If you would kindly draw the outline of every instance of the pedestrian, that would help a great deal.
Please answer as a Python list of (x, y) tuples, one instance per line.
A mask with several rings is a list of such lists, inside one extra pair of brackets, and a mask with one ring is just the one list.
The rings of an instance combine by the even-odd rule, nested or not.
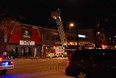
[(25, 49), (25, 53), (27, 59), (29, 51), (28, 47), (27, 46)]
[(13, 59), (15, 58), (14, 50), (12, 49), (10, 53), (10, 58)]
[(6, 59), (7, 59), (8, 55), (7, 51), (4, 51), (3, 54), (3, 58)]

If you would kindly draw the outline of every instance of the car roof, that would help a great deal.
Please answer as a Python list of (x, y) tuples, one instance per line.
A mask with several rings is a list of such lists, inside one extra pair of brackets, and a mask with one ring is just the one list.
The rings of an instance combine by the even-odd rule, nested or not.
[(72, 53), (71, 58), (74, 59), (76, 58), (74, 57), (81, 58), (79, 57), (83, 58), (82, 57), (86, 59), (87, 59), (92, 56), (93, 57), (100, 58), (104, 57), (102, 58), (108, 58), (106, 57), (111, 58), (116, 58), (116, 50), (112, 50), (106, 49), (108, 50), (104, 49), (96, 49), (90, 50), (86, 49), (88, 50), (77, 50)]
[(108, 49), (85, 49), (83, 50), (76, 50), (72, 53), (73, 55), (76, 54), (76, 55), (79, 54), (94, 54), (92, 53), (98, 54), (103, 53), (107, 53), (111, 54), (112, 53), (116, 53), (116, 50)]

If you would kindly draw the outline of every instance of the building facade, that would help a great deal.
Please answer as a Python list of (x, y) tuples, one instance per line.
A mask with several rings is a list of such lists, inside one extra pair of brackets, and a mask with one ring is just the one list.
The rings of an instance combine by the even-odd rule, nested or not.
[[(7, 37), (8, 35), (6, 36), (5, 41), (8, 42), (7, 47), (6, 47), (9, 52), (13, 50), (14, 50), (15, 54), (17, 57), (32, 56), (37, 57), (35, 56), (39, 57), (43, 56), (47, 57), (46, 56), (49, 52), (54, 50), (55, 47), (60, 46), (62, 45), (59, 35), (58, 30), (54, 29), (42, 28), (44, 27), (30, 25), (26, 24), (20, 24), (20, 26), (15, 26), (15, 28), (14, 29), (10, 28), (7, 30), (7, 34), (11, 33), (12, 31), (12, 35), (9, 38), (10, 39), (6, 39), (9, 37)], [(71, 47), (75, 47), (76, 49), (77, 44), (80, 44), (81, 46), (84, 42), (85, 43), (93, 42), (93, 38), (92, 33), (89, 33), (87, 34), (88, 31), (85, 32), (83, 31), (78, 32), (81, 33), (85, 35), (85, 38), (78, 37), (78, 38), (76, 33), (65, 32), (67, 40), (67, 43), (64, 45), (67, 45)], [(77, 43), (77, 39), (79, 40), (78, 41), (78, 43)]]
[(11, 39), (6, 39), (8, 38), (7, 35), (5, 39), (9, 41), (7, 41), (8, 43), (6, 47), (8, 52), (11, 52), (12, 50), (14, 51), (16, 56), (18, 57), (25, 56), (41, 56), (41, 51), (42, 37), (42, 28), (38, 26), (34, 26), (26, 24), (20, 24), (20, 26), (15, 26), (15, 27), (14, 29), (10, 28), (9, 29), (8, 31), (7, 29), (7, 34), (11, 33), (12, 31), (12, 34), (9, 38)]
[(61, 46), (62, 45), (61, 42), (58, 31), (54, 29), (51, 29), (43, 28), (42, 39), (42, 54), (43, 56), (47, 56), (50, 52), (54, 52), (55, 47), (57, 46)]

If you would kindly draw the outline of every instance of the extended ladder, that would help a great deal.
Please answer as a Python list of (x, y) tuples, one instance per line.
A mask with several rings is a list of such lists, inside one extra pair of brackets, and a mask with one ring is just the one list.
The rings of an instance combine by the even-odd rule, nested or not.
[(56, 20), (56, 22), (59, 34), (62, 44), (63, 48), (65, 46), (63, 45), (67, 45), (66, 44), (67, 39), (66, 39), (64, 30), (62, 22), (60, 15), (60, 10), (59, 9), (56, 11), (51, 12), (51, 14), (52, 18)]

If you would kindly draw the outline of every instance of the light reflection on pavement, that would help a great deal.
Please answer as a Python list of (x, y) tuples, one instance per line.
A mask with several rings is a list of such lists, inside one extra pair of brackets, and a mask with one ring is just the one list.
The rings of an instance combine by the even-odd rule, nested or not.
[(14, 74), (10, 75), (6, 74), (0, 77), (1, 78), (75, 78), (73, 77), (68, 77), (63, 74), (60, 72), (48, 72), (50, 73), (44, 72), (40, 72), (42, 73), (35, 73), (21, 74)]
[(1, 78), (31, 78), (32, 77), (31, 74), (14, 74), (12, 75), (4, 75), (0, 77)]

